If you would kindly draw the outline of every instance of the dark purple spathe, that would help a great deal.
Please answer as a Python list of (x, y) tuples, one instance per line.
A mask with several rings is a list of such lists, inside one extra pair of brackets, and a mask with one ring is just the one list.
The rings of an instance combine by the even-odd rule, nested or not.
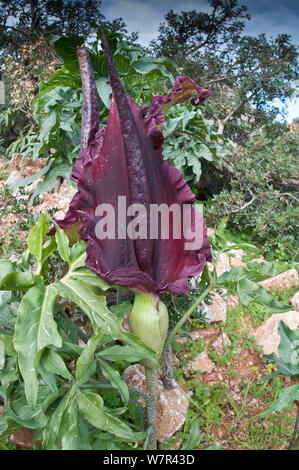
[[(188, 278), (201, 272), (206, 261), (211, 259), (210, 248), (207, 237), (205, 219), (201, 218), (203, 229), (203, 242), (200, 249), (186, 251), (185, 246), (186, 238), (175, 239), (170, 227), (170, 238), (165, 240), (159, 235), (158, 239), (150, 239), (150, 217), (147, 218), (147, 238), (133, 240), (127, 236), (123, 239), (118, 237), (116, 227), (116, 238), (100, 240), (96, 235), (96, 226), (100, 218), (95, 215), (96, 208), (103, 203), (110, 203), (117, 211), (119, 196), (125, 196), (127, 207), (132, 204), (141, 204), (149, 212), (151, 204), (178, 204), (182, 212), (184, 203), (191, 206), (196, 200), (179, 169), (170, 166), (163, 158), (162, 152), (163, 134), (156, 126), (164, 122), (164, 111), (173, 104), (181, 103), (197, 94), (197, 105), (209, 96), (210, 92), (198, 86), (186, 76), (178, 77), (171, 92), (166, 96), (155, 96), (149, 114), (146, 107), (140, 108), (124, 91), (105, 38), (103, 38), (113, 95), (106, 129), (98, 129), (98, 105), (93, 74), (86, 49), (80, 48), (81, 59), (80, 66), (82, 75), (84, 104), (82, 120), (82, 136), (80, 156), (74, 167), (72, 178), (77, 181), (78, 191), (70, 205), (69, 210), (64, 220), (58, 223), (63, 228), (69, 228), (80, 221), (79, 237), (87, 242), (87, 252), (86, 265), (104, 279), (111, 283), (142, 291), (157, 293), (164, 291), (179, 293), (188, 293)], [(127, 217), (126, 223), (133, 218)]]

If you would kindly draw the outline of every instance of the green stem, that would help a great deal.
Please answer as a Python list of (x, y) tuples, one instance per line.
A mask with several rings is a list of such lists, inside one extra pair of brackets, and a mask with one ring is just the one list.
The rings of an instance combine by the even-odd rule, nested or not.
[(118, 306), (121, 302), (122, 298), (122, 288), (117, 288), (116, 299), (116, 303)]
[(200, 303), (209, 293), (213, 288), (215, 284), (211, 281), (209, 285), (202, 293), (187, 311), (182, 317), (173, 329), (165, 341), (164, 350), (178, 332), (190, 316), (195, 309)]
[(297, 435), (299, 431), (299, 407), (297, 404), (298, 408), (297, 415), (293, 433), (291, 441), (289, 445), (288, 450), (299, 450), (299, 434), (297, 438)]
[(159, 370), (158, 368), (152, 369), (145, 367), (146, 378), (147, 392), (149, 397), (146, 403), (147, 433), (147, 437), (145, 446), (145, 450), (157, 450), (156, 420), (156, 409), (157, 393), (157, 389)]

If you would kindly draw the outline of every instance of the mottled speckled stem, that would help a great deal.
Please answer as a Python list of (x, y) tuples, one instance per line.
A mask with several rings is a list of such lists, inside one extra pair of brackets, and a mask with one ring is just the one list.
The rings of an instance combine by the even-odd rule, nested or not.
[(156, 413), (157, 393), (157, 389), (159, 370), (158, 368), (152, 369), (145, 367), (147, 390), (149, 397), (147, 401), (146, 415), (147, 421), (147, 432), (148, 434), (147, 439), (146, 450), (157, 450), (156, 420)]
[(297, 415), (293, 433), (291, 441), (289, 445), (288, 450), (299, 450), (299, 402), (297, 402)]

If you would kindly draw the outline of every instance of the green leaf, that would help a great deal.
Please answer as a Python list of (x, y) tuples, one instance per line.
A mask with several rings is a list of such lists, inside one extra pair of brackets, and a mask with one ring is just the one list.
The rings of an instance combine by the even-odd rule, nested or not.
[(76, 396), (73, 396), (69, 401), (67, 406), (64, 411), (62, 418), (60, 427), (59, 434), (61, 440), (61, 444), (62, 450), (79, 450), (79, 440), (78, 417), (78, 408)]
[(278, 333), (280, 336), (280, 343), (278, 348), (278, 352), (280, 356), (279, 359), (275, 353), (273, 353), (270, 355), (264, 355), (262, 359), (268, 361), (277, 363), (278, 372), (286, 376), (293, 376), (299, 378), (299, 332), (290, 329), (287, 324), (280, 320), (278, 327)]
[(8, 397), (3, 388), (0, 388), (0, 394), (4, 401), (5, 407), (5, 411), (6, 415), (22, 426), (27, 427), (31, 429), (35, 429), (42, 428), (47, 424), (48, 419), (45, 414), (48, 407), (55, 399), (54, 395), (51, 394), (47, 386), (41, 386), (38, 394), (36, 406), (32, 409), (28, 404), (24, 395), (16, 400), (15, 400), (10, 404)]
[(114, 345), (113, 347), (107, 348), (102, 351), (98, 353), (98, 356), (104, 359), (113, 361), (117, 361), (122, 360), (130, 362), (138, 362), (142, 359), (147, 358), (147, 354), (135, 350), (133, 346), (125, 345), (127, 346)]
[(15, 267), (11, 261), (5, 259), (1, 259), (0, 262), (0, 282), (2, 282), (2, 279), (6, 277), (9, 274), (15, 272), (16, 268)]
[(64, 232), (58, 225), (55, 221), (54, 223), (56, 228), (55, 238), (60, 256), (62, 259), (68, 263), (70, 263), (70, 255), (69, 240), (67, 236)]
[(147, 358), (154, 364), (158, 366), (154, 353), (136, 336), (125, 331), (122, 326), (122, 319), (119, 318), (108, 309), (105, 296), (101, 294), (99, 295), (92, 290), (92, 286), (71, 278), (71, 274), (68, 274), (57, 283), (60, 295), (72, 301), (84, 311), (88, 316), (92, 324), (95, 334), (101, 330), (111, 336), (111, 338), (120, 340), (135, 347), (137, 351), (148, 354)]
[(174, 83), (174, 78), (172, 74), (168, 71), (164, 65), (156, 63), (151, 61), (147, 61), (143, 59), (141, 59), (136, 61), (131, 65), (137, 73), (139, 73), (143, 75), (146, 74), (153, 72), (157, 72), (171, 81), (171, 83)]
[(5, 346), (2, 340), (0, 338), (0, 370), (4, 368), (5, 364)]
[(15, 323), (18, 309), (20, 301), (10, 292), (1, 292), (0, 299), (0, 327), (3, 327), (8, 330), (14, 331)]
[(74, 266), (72, 266), (72, 269), (70, 273), (69, 272), (69, 277), (72, 279), (81, 281), (89, 285), (91, 285), (97, 287), (103, 291), (105, 291), (112, 287), (112, 285), (106, 281), (102, 279), (96, 274), (86, 267), (85, 266), (74, 269)]
[(37, 275), (30, 271), (24, 272), (20, 272), (16, 271), (11, 273), (10, 273), (3, 277), (0, 283), (0, 289), (3, 290), (17, 291), (20, 290), (26, 290), (41, 282), (41, 276)]
[(261, 304), (266, 306), (271, 312), (276, 313), (282, 313), (290, 310), (290, 305), (285, 305), (279, 302), (268, 293), (263, 287), (248, 279), (241, 279), (237, 285), (237, 290), (239, 294), (241, 303), (246, 306), (252, 301), (255, 301)]
[(197, 423), (193, 422), (187, 439), (182, 447), (182, 450), (194, 450), (198, 442), (199, 438), (199, 426)]
[(19, 188), (22, 187), (29, 185), (35, 181), (40, 179), (43, 175), (47, 173), (51, 166), (52, 166), (53, 160), (50, 160), (39, 172), (33, 175), (23, 178), (20, 179), (10, 185), (11, 191), (14, 191)]
[(74, 34), (67, 37), (63, 36), (58, 39), (54, 44), (55, 50), (57, 54), (63, 59), (64, 65), (68, 70), (72, 72), (76, 72), (79, 70), (79, 66), (77, 54), (77, 47), (82, 45), (84, 42), (84, 37)]
[(41, 121), (39, 131), (39, 139), (40, 141), (44, 141), (45, 143), (49, 143), (49, 141), (50, 133), (52, 129), (56, 124), (57, 118), (56, 113), (52, 112), (52, 113), (45, 116)]
[(108, 77), (100, 77), (96, 79), (96, 85), (99, 96), (106, 107), (108, 109), (110, 109), (110, 105), (111, 99), (110, 100), (111, 91), (112, 93), (111, 87), (107, 82)]
[(103, 399), (99, 395), (92, 392), (84, 392), (78, 391), (78, 402), (79, 408), (89, 422), (95, 427), (100, 429), (111, 433), (120, 438), (124, 439), (128, 441), (135, 441), (132, 431), (127, 424), (123, 422), (119, 419), (103, 411)]
[(272, 413), (273, 412), (278, 412), (288, 408), (293, 402), (295, 400), (299, 400), (299, 383), (297, 386), (296, 384), (282, 390), (279, 395), (278, 398), (271, 403), (270, 407), (259, 415), (260, 419)]
[(32, 196), (31, 203), (35, 198), (35, 197), (44, 192), (50, 192), (54, 187), (56, 181), (58, 177), (68, 178), (72, 168), (72, 162), (71, 162), (65, 158), (64, 159), (60, 158), (55, 158), (52, 165), (49, 169), (45, 174), (44, 180), (39, 182), (35, 188)]
[(63, 360), (58, 353), (50, 349), (46, 349), (43, 353), (40, 360), (40, 363), (43, 368), (49, 372), (59, 375), (67, 379), (68, 380), (73, 381), (74, 379), (70, 372), (68, 370)]
[[(78, 240), (78, 242), (74, 244), (71, 248), (70, 253), (70, 257), (72, 268), (73, 269), (80, 266), (85, 266), (86, 250), (86, 244), (87, 243), (82, 240)], [(80, 259), (81, 264), (75, 263)]]
[(100, 332), (90, 338), (88, 341), (86, 349), (84, 349), (82, 353), (78, 359), (76, 363), (76, 378), (77, 380), (81, 378), (81, 377), (84, 373), (92, 360), (94, 355), (94, 353), (100, 341), (103, 337), (104, 336), (101, 330)]
[(57, 396), (59, 395), (59, 391), (57, 385), (56, 377), (54, 373), (49, 372), (40, 365), (39, 363), (38, 372), (40, 375), (42, 380), (49, 388), (53, 394), (53, 395)]
[(46, 260), (57, 248), (55, 237), (52, 237), (46, 241), (43, 246), (42, 251), (42, 257), (41, 264), (43, 265)]
[(47, 214), (44, 214), (38, 221), (34, 228), (30, 232), (27, 238), (27, 243), (30, 253), (36, 257), (40, 264), (42, 260), (42, 253), (45, 235), (49, 231), (49, 227), (47, 224)]
[(0, 340), (2, 343), (4, 347), (5, 354), (10, 356), (14, 356), (15, 355), (15, 351), (13, 345), (13, 337), (12, 332), (0, 328)]
[(11, 388), (15, 382), (19, 381), (19, 377), (17, 369), (16, 356), (11, 356), (6, 358), (5, 364), (5, 368), (1, 370), (0, 371), (0, 381), (2, 385), (2, 389), (8, 392)]
[(111, 367), (104, 361), (99, 358), (98, 359), (103, 375), (109, 381), (111, 385), (119, 391), (125, 406), (127, 406), (129, 401), (129, 391), (127, 385), (121, 378), (119, 372)]
[(52, 414), (45, 427), (43, 433), (43, 441), (42, 439), (44, 449), (51, 450), (53, 447), (59, 434), (61, 423), (63, 416), (64, 412), (66, 409), (73, 395), (72, 388), (61, 400), (55, 410)]
[(38, 391), (37, 369), (43, 349), (48, 346), (53, 346), (60, 348), (62, 344), (62, 340), (57, 330), (57, 326), (53, 316), (55, 301), (58, 296), (58, 292), (54, 285), (46, 286), (41, 284), (30, 289), (23, 298), (20, 304), (15, 328), (14, 343), (14, 347), (18, 354), (19, 367), (24, 380), (25, 392), (28, 402), (31, 407), (35, 407)]

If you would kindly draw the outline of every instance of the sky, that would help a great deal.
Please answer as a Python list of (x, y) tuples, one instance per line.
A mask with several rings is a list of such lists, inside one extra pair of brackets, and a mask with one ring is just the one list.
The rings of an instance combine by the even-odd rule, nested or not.
[[(187, 11), (196, 10), (208, 12), (210, 8), (207, 0), (165, 0), (102, 0), (102, 11), (108, 20), (118, 17), (122, 17), (126, 24), (129, 32), (137, 31), (139, 34), (139, 42), (144, 45), (148, 45), (153, 38), (157, 37), (159, 25), (164, 21), (164, 15), (171, 9), (178, 12), (182, 10)], [(239, 5), (246, 5), (251, 16), (251, 20), (246, 22), (245, 34), (251, 35), (255, 36), (262, 33), (274, 37), (280, 33), (286, 33), (292, 36), (294, 43), (299, 44), (299, 0), (239, 0)], [(288, 114), (286, 119), (289, 123), (294, 118), (299, 117), (299, 98), (289, 101), (288, 108)]]

